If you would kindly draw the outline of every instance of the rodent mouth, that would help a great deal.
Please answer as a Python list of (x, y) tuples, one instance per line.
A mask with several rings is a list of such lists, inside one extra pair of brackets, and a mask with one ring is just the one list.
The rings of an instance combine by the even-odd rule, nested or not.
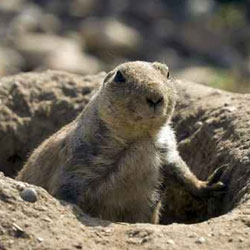
[(151, 114), (153, 115), (144, 116), (140, 115), (138, 115), (133, 119), (136, 121), (151, 121), (156, 120), (163, 119), (166, 117), (162, 114)]

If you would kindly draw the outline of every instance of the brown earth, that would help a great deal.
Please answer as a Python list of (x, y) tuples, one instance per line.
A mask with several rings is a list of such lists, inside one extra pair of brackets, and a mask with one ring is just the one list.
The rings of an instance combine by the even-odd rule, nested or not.
[(72, 121), (83, 108), (89, 100), (92, 91), (101, 81), (105, 73), (101, 73), (95, 76), (88, 76), (84, 77), (58, 72), (49, 72), (38, 74), (34, 73), (26, 74), (21, 74), (11, 77), (5, 77), (0, 79), (0, 170), (9, 176), (14, 176), (21, 167), (29, 152), (41, 143), (44, 139), (64, 125)]
[[(174, 191), (174, 195), (169, 191), (166, 195), (168, 200), (163, 213), (162, 223), (177, 222), (193, 222), (203, 220), (216, 215), (225, 214), (218, 217), (209, 219), (201, 223), (188, 225), (174, 223), (170, 225), (161, 225), (112, 223), (89, 217), (82, 212), (76, 207), (57, 200), (52, 197), (42, 188), (34, 187), (38, 193), (38, 201), (34, 203), (24, 202), (20, 196), (20, 191), (28, 185), (3, 176), (0, 177), (0, 249), (144, 249), (250, 249), (250, 128), (250, 113), (249, 109), (250, 95), (234, 94), (206, 87), (193, 83), (177, 81), (179, 92), (179, 99), (173, 120), (173, 124), (176, 129), (180, 152), (191, 168), (201, 179), (206, 179), (217, 167), (226, 166), (225, 170), (221, 178), (227, 185), (227, 191), (225, 195), (201, 201), (187, 198), (185, 194)], [(95, 88), (99, 86), (105, 74), (84, 77), (66, 73), (49, 71), (42, 73), (31, 73), (2, 78), (0, 84), (0, 170), (9, 176), (13, 177), (26, 159), (29, 152), (43, 140), (63, 125), (74, 119), (86, 104)]]

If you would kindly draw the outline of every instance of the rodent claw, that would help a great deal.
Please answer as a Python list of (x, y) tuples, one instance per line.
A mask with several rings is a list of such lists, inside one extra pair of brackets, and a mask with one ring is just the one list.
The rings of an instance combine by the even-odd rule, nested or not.
[(227, 186), (222, 182), (218, 182), (214, 184), (210, 186), (211, 185), (206, 186), (202, 191), (202, 196), (207, 197), (211, 196), (209, 197), (219, 196), (225, 194), (226, 190), (227, 190)]
[(211, 185), (217, 183), (218, 183), (222, 175), (228, 167), (227, 165), (224, 165), (218, 168), (209, 176), (207, 180), (210, 186)]

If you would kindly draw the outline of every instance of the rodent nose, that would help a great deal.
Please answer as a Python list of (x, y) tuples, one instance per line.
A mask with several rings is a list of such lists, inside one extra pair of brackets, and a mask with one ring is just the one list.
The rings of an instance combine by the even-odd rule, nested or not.
[(152, 106), (155, 110), (155, 108), (163, 103), (163, 97), (161, 96), (153, 96), (155, 97), (150, 96), (152, 97), (146, 97), (146, 101), (151, 108)]

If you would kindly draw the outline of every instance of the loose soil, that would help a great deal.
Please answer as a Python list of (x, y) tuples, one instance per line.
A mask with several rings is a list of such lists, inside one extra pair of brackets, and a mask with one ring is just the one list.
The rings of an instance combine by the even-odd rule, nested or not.
[[(12, 180), (32, 150), (47, 137), (64, 125), (74, 119), (87, 103), (93, 92), (101, 83), (106, 73), (83, 77), (62, 72), (48, 71), (43, 73), (27, 73), (0, 79), (0, 169), (7, 177), (0, 175), (0, 249), (138, 249), (250, 249), (250, 119), (250, 94), (234, 94), (210, 88), (193, 83), (177, 81), (179, 97), (173, 121), (173, 125), (176, 130), (180, 153), (192, 170), (199, 178), (206, 179), (213, 171), (221, 166), (225, 167), (221, 180), (228, 186), (225, 194), (202, 201), (191, 198), (182, 192), (174, 191), (176, 195), (171, 195), (171, 189), (166, 195), (169, 202), (165, 204), (162, 219), (162, 224), (173, 223), (168, 225), (112, 223), (95, 218), (91, 218), (74, 205), (59, 201), (49, 195), (44, 189)], [(23, 200), (20, 194), (25, 187), (32, 187), (37, 191), (38, 201), (31, 203)], [(193, 224), (185, 224), (199, 221), (204, 222)]]

